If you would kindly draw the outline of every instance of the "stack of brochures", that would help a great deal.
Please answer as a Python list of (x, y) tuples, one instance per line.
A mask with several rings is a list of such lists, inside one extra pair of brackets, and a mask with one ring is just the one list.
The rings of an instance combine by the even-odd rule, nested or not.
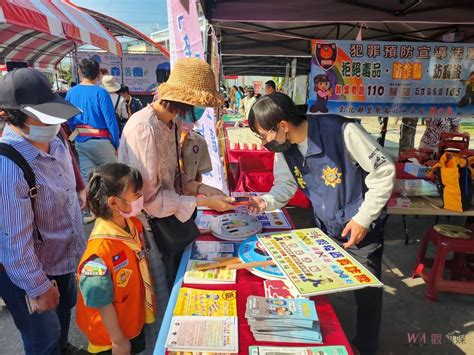
[(270, 298), (254, 296), (250, 296), (247, 300), (246, 318), (256, 341), (298, 343), (322, 343), (322, 338), (319, 321), (314, 302), (306, 299), (292, 299)]

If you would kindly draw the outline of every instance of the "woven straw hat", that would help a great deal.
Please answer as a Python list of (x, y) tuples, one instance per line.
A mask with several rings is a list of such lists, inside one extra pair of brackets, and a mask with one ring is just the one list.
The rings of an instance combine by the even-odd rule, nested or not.
[(160, 85), (157, 90), (159, 99), (184, 103), (195, 106), (212, 107), (217, 107), (222, 105), (224, 101), (216, 88), (215, 76), (209, 64), (202, 59), (192, 58), (184, 58), (176, 61), (173, 67), (168, 80)]

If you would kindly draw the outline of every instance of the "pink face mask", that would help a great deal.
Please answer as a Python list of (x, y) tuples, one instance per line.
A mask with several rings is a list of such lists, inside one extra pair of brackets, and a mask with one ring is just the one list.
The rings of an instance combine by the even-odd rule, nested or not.
[(122, 200), (131, 206), (131, 211), (127, 213), (120, 211), (120, 214), (125, 218), (135, 217), (136, 216), (141, 213), (142, 209), (143, 211), (144, 200), (143, 196), (142, 196), (138, 198), (138, 199), (131, 202), (126, 201)]

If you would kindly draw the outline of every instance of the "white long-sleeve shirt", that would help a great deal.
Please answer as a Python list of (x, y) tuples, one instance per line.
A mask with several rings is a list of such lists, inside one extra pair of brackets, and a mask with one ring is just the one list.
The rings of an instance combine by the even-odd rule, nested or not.
[[(368, 189), (363, 202), (359, 209), (358, 213), (352, 218), (356, 223), (368, 228), (372, 222), (378, 218), (381, 212), (391, 195), (394, 185), (396, 172), (394, 163), (388, 154), (363, 128), (360, 124), (350, 122), (346, 124), (343, 131), (343, 136), (346, 148), (354, 164), (357, 164), (368, 173), (365, 179), (365, 183)], [(284, 207), (297, 191), (297, 185), (282, 153), (275, 154), (274, 169), (274, 185), (269, 193), (262, 196), (266, 203), (268, 211)], [(304, 157), (308, 149), (308, 141), (306, 138), (302, 143), (298, 144), (298, 149)]]

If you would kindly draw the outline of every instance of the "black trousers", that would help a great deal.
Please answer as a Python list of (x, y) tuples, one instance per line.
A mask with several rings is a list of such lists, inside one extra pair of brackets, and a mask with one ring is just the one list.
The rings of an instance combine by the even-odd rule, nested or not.
[[(356, 335), (353, 342), (362, 355), (372, 355), (376, 353), (378, 347), (379, 337), (379, 332), (381, 320), (383, 300), (383, 288), (368, 287), (366, 288), (354, 291), (354, 294), (357, 307), (356, 326)], [(349, 248), (346, 251), (365, 267), (381, 281), (381, 269), (382, 263), (385, 223), (387, 218), (384, 216), (378, 220), (362, 242)], [(347, 241), (340, 238), (333, 238), (341, 246)]]
[[(182, 252), (174, 255), (168, 255), (164, 253), (160, 250), (162, 253), (162, 258), (166, 271), (166, 277), (170, 293), (173, 287), (175, 280), (181, 261), (183, 253)], [(196, 209), (190, 219), (195, 219), (197, 215), (197, 209)], [(159, 245), (158, 241), (156, 245)], [(154, 237), (157, 238), (157, 236)]]

